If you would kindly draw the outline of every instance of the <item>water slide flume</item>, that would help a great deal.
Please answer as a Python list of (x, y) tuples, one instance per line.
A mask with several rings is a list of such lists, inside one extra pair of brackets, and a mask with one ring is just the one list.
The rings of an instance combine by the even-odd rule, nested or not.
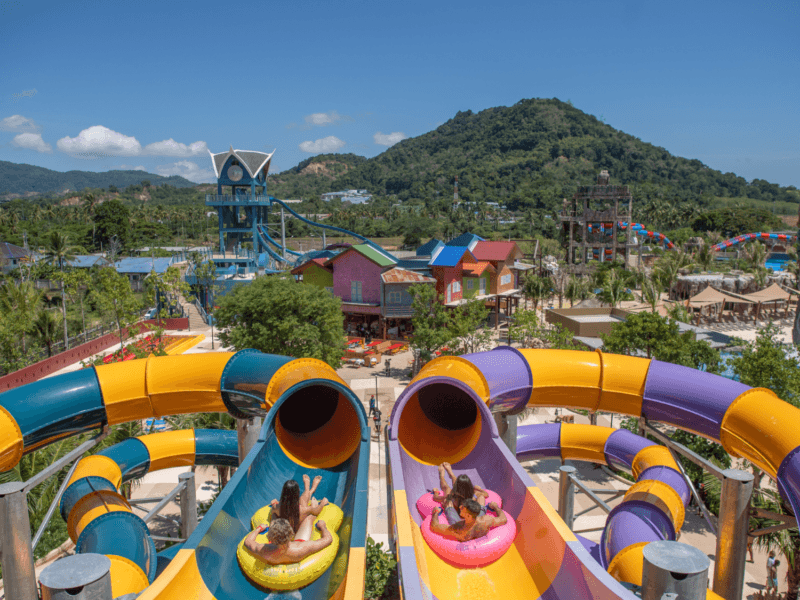
[(114, 597), (144, 584), (143, 576), (150, 584), (140, 598), (175, 598), (198, 597), (263, 599), (269, 592), (245, 580), (236, 561), (236, 545), (250, 529), (250, 517), (279, 494), (284, 481), (306, 473), (323, 477), (317, 492), (344, 509), (345, 519), (339, 533), (341, 545), (330, 571), (302, 591), (305, 598), (359, 598), (363, 595), (369, 458), (369, 428), (361, 402), (328, 365), (316, 360), (283, 357), (247, 350), (236, 353), (217, 353), (144, 359), (86, 369), (37, 382), (0, 394), (0, 470), (12, 468), (25, 453), (62, 438), (102, 427), (141, 419), (200, 412), (228, 412), (240, 418), (267, 412), (259, 440), (189, 539), (155, 581), (157, 560), (147, 526), (131, 511), (119, 489), (120, 482), (160, 468), (201, 463), (205, 460), (232, 461), (228, 442), (200, 432), (170, 432), (128, 441), (81, 461), (70, 480), (62, 507), (82, 550), (110, 552), (120, 574)]
[[(781, 494), (797, 512), (800, 507), (800, 436), (784, 423), (800, 421), (800, 411), (764, 389), (758, 389), (692, 369), (648, 359), (590, 352), (499, 348), (492, 351), (458, 357), (442, 357), (428, 363), (399, 398), (390, 420), (389, 449), (392, 492), (392, 532), (396, 541), (403, 593), (406, 598), (579, 598), (634, 598), (601, 564), (609, 568), (618, 579), (641, 584), (641, 549), (655, 533), (672, 540), (682, 520), (686, 494), (677, 480), (674, 462), (666, 450), (609, 429), (589, 426), (557, 427), (522, 431), (521, 457), (556, 456), (630, 466), (639, 481), (609, 517), (599, 552), (600, 563), (591, 556), (580, 540), (569, 530), (498, 436), (491, 411), (514, 413), (526, 407), (551, 406), (614, 412), (662, 422), (719, 441), (732, 456), (746, 458), (777, 479)], [(422, 540), (415, 503), (422, 494), (439, 484), (435, 464), (449, 460), (457, 472), (466, 472), (477, 485), (497, 491), (504, 500), (504, 509), (515, 518), (518, 532), (513, 546), (499, 561), (481, 569), (461, 570), (434, 555)]]

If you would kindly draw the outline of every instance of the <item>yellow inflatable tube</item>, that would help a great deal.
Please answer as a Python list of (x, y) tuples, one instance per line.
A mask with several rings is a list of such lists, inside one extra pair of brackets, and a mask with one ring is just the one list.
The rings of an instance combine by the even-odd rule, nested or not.
[[(321, 534), (315, 524), (321, 520), (325, 522), (334, 540), (329, 546), (294, 564), (271, 565), (264, 562), (244, 548), (245, 537), (238, 545), (237, 554), (240, 566), (248, 578), (266, 588), (278, 590), (293, 590), (308, 585), (320, 577), (333, 563), (339, 548), (339, 537), (336, 533), (343, 522), (343, 511), (337, 506), (328, 503), (322, 510), (319, 516), (315, 518), (310, 541), (321, 539)], [(250, 522), (254, 529), (269, 522), (272, 507), (266, 506), (256, 512)], [(267, 543), (267, 533), (256, 536), (256, 542)]]

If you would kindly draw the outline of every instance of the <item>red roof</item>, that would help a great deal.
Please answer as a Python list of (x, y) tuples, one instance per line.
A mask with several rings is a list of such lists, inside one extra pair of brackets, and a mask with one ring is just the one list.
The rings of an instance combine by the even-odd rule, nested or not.
[(504, 261), (508, 259), (509, 255), (513, 252), (521, 258), (524, 255), (515, 242), (505, 241), (479, 241), (473, 250), (474, 256), (480, 261)]
[(292, 269), (291, 273), (297, 275), (302, 273), (309, 267), (313, 264), (329, 272), (332, 272), (330, 268), (325, 266), (327, 259), (323, 258), (314, 258)]
[(471, 276), (479, 276), (488, 268), (494, 269), (491, 264), (487, 261), (480, 261), (480, 262), (469, 264), (463, 264), (463, 272), (467, 273)]

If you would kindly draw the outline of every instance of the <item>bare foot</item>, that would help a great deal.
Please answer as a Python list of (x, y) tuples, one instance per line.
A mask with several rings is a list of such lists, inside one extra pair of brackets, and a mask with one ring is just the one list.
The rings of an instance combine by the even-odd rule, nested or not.
[[(320, 475), (315, 476), (315, 477), (313, 482), (315, 487), (319, 485), (319, 484), (322, 480), (322, 476)], [(305, 475), (306, 478), (309, 476)]]
[(302, 477), (304, 485), (306, 490), (308, 490), (310, 486), (310, 478), (307, 474), (303, 474)]

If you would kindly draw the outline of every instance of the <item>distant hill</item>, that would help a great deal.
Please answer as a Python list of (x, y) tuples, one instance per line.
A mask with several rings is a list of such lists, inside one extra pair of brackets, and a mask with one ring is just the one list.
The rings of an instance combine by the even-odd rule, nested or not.
[(0, 198), (7, 198), (73, 191), (80, 191), (85, 188), (107, 188), (111, 185), (121, 189), (134, 184), (139, 184), (146, 179), (154, 186), (165, 184), (180, 188), (193, 187), (197, 185), (180, 176), (165, 177), (141, 171), (129, 170), (116, 170), (104, 172), (95, 172), (77, 171), (59, 172), (37, 166), (0, 161)]
[(399, 200), (421, 199), (425, 201), (452, 198), (454, 177), (459, 176), (459, 196), (465, 200), (499, 201), (513, 209), (534, 208), (553, 208), (575, 192), (576, 186), (594, 183), (600, 169), (608, 169), (612, 184), (632, 185), (635, 198), (663, 198), (670, 201), (697, 201), (715, 198), (750, 198), (756, 200), (800, 203), (800, 193), (793, 186), (783, 187), (758, 179), (748, 183), (744, 178), (714, 170), (699, 161), (673, 156), (666, 150), (618, 130), (558, 99), (529, 99), (508, 107), (496, 107), (476, 113), (469, 111), (461, 112), (433, 131), (402, 141), (374, 158), (360, 160), (352, 155), (328, 155), (318, 156), (272, 178), (274, 195), (312, 198), (322, 192), (363, 187), (375, 194), (396, 195)]

